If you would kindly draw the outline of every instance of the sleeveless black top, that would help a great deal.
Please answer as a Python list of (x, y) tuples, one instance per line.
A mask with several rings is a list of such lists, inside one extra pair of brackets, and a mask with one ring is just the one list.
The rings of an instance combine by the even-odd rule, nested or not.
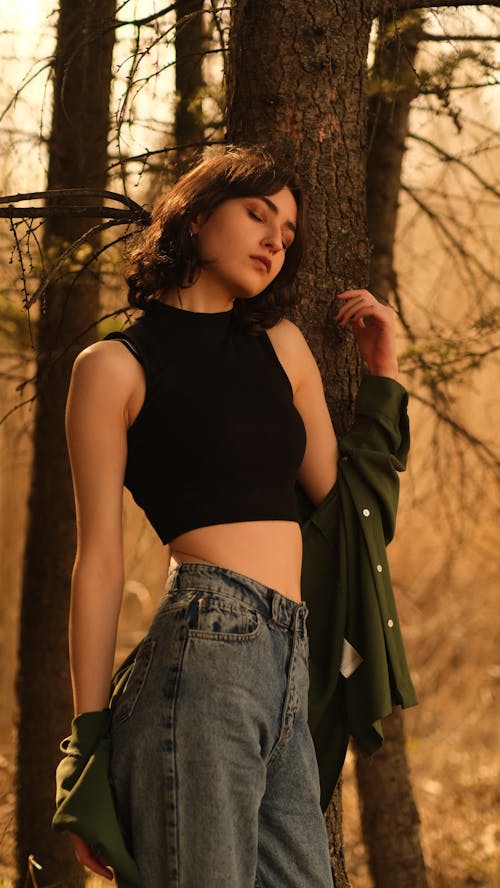
[(306, 436), (304, 423), (293, 403), (292, 387), (266, 332), (253, 336), (236, 324), (233, 310), (211, 313), (186, 311), (154, 300), (139, 319), (123, 331), (110, 333), (104, 339), (121, 339), (144, 367), (146, 379), (145, 403), (128, 431), (128, 454), (124, 482), (165, 545), (186, 531), (210, 525), (255, 520), (299, 520), (294, 489), (297, 471), (305, 454)]

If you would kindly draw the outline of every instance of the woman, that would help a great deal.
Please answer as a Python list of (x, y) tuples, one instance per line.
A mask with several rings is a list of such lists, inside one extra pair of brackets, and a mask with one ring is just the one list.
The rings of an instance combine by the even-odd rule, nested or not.
[[(307, 720), (307, 660), (306, 607), (301, 601), (301, 534), (293, 493), (296, 479), (316, 506), (335, 485), (338, 451), (317, 364), (299, 328), (283, 316), (292, 299), (287, 290), (300, 262), (304, 232), (302, 194), (294, 176), (279, 168), (264, 150), (233, 148), (196, 166), (156, 205), (152, 223), (130, 253), (129, 302), (145, 314), (127, 330), (85, 348), (75, 361), (67, 405), (67, 435), (75, 492), (78, 538), (71, 597), (70, 650), (75, 715), (107, 706), (123, 585), (122, 498), (124, 482), (172, 553), (166, 589), (129, 683), (112, 717), (112, 775), (121, 823), (146, 888), (176, 885), (184, 888), (332, 886), (326, 832), (320, 808), (317, 766)], [(394, 378), (397, 369), (392, 313), (364, 289), (341, 293), (343, 305), (335, 318), (341, 326), (351, 325), (370, 373)], [(80, 837), (70, 834), (79, 860), (98, 874), (113, 876)]]

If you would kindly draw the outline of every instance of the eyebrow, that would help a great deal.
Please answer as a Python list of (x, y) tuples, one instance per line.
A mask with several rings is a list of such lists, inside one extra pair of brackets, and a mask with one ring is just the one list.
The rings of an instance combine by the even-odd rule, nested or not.
[[(276, 215), (279, 213), (278, 206), (268, 198), (264, 196), (260, 196), (258, 199), (262, 200)], [(296, 233), (296, 226), (290, 221), (286, 221), (285, 226), (287, 227), (294, 233)]]

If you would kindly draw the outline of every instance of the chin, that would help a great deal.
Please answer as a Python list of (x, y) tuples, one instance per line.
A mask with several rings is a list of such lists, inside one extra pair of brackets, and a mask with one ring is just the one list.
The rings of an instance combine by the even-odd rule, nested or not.
[(272, 283), (270, 280), (265, 283), (260, 282), (260, 286), (256, 285), (249, 287), (245, 290), (242, 286), (241, 291), (241, 298), (246, 299), (254, 299), (260, 296), (270, 287)]

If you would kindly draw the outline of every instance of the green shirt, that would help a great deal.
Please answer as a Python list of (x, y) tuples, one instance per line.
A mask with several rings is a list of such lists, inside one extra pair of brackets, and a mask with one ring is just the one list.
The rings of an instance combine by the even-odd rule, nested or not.
[(317, 755), (321, 786), (321, 806), (326, 809), (343, 765), (349, 737), (353, 736), (362, 753), (371, 754), (382, 745), (383, 735), (380, 720), (392, 712), (393, 702), (407, 708), (417, 703), (406, 659), (386, 556), (386, 546), (394, 535), (399, 489), (398, 472), (404, 470), (409, 447), (408, 394), (397, 381), (385, 377), (367, 376), (362, 379), (357, 398), (353, 428), (339, 440), (340, 455), (337, 482), (315, 510), (299, 484), (296, 489), (300, 512), (303, 541), (302, 595), (309, 609), (310, 675), (309, 721)]

